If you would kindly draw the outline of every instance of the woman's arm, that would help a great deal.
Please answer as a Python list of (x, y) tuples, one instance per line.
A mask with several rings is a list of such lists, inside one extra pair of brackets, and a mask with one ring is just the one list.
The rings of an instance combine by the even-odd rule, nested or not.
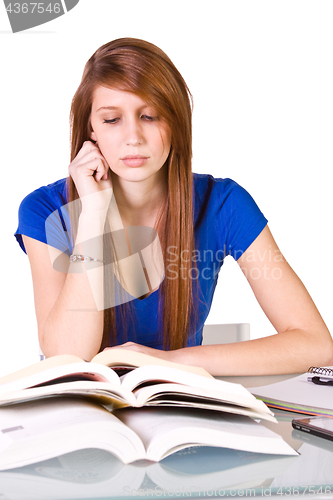
[[(31, 266), (39, 340), (42, 351), (47, 357), (61, 353), (74, 354), (89, 361), (100, 349), (103, 332), (103, 311), (104, 307), (103, 286), (103, 262), (98, 262), (69, 262), (69, 258), (62, 254), (63, 264), (67, 264), (67, 272), (60, 272), (54, 269), (52, 264), (55, 257), (62, 253), (39, 241), (23, 236), (24, 242)], [(82, 204), (73, 254), (86, 255), (99, 261), (103, 261), (103, 235), (106, 216), (112, 193), (112, 187), (105, 161), (98, 148), (87, 141), (68, 169), (77, 187)]]
[[(39, 342), (43, 352), (47, 357), (58, 354), (74, 354), (86, 360), (90, 359), (98, 352), (101, 343), (103, 328), (103, 311), (98, 311), (87, 272), (73, 273), (68, 268), (68, 273), (56, 271), (53, 267), (49, 252), (55, 253), (46, 244), (23, 235), (24, 243), (30, 262), (33, 284), (36, 315), (37, 321)], [(70, 264), (74, 266), (82, 266), (82, 264)], [(91, 272), (100, 272), (98, 269)], [(102, 283), (98, 287), (102, 289)]]
[(312, 365), (333, 365), (333, 341), (325, 324), (305, 287), (281, 254), (267, 226), (238, 260), (239, 264), (264, 312), (275, 328), (278, 334), (258, 339), (225, 345), (201, 346), (191, 347), (169, 352), (155, 350), (129, 343), (124, 345), (124, 348), (136, 349), (177, 362), (201, 366), (214, 375), (252, 375), (305, 372)]

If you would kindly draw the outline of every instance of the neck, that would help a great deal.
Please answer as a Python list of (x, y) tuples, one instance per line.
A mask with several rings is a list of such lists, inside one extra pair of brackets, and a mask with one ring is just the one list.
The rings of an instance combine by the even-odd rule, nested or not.
[(161, 169), (158, 174), (142, 181), (136, 182), (127, 181), (112, 173), (112, 178), (114, 193), (117, 204), (124, 226), (138, 226), (140, 225), (154, 227), (158, 213), (165, 199), (166, 191), (166, 171)]

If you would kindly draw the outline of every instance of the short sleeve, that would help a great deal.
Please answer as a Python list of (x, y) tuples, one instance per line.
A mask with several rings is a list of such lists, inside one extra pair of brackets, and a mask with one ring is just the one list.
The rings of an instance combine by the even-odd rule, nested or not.
[(234, 181), (230, 179), (225, 179), (225, 184), (223, 190), (223, 194), (220, 199), (221, 203), (219, 213), (219, 226), (224, 228), (224, 231), (220, 231), (219, 234), (224, 234), (224, 241), (220, 244), (225, 246), (225, 254), (230, 255), (237, 261), (241, 256), (259, 235), (267, 224), (267, 220), (250, 194), (242, 187)]
[(15, 233), (16, 238), (23, 251), (26, 252), (22, 237), (23, 235), (27, 236), (59, 249), (63, 252), (70, 254), (71, 247), (70, 243), (69, 224), (69, 219), (66, 207), (66, 178), (51, 184), (40, 188), (27, 195), (20, 204), (18, 215), (18, 227)]

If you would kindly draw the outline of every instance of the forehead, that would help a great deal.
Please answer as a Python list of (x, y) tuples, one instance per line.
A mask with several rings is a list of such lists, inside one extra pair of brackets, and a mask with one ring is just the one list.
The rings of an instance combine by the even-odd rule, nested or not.
[(92, 109), (93, 112), (99, 111), (105, 109), (119, 108), (124, 109), (140, 109), (148, 106), (146, 102), (142, 100), (139, 96), (133, 93), (129, 92), (101, 86), (97, 86), (93, 94)]

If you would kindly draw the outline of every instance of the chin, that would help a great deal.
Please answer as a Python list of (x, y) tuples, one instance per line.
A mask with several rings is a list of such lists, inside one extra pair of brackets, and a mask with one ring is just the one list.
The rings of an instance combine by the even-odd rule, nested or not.
[(141, 182), (155, 177), (155, 175), (157, 179), (159, 171), (152, 172), (142, 167), (137, 167), (133, 168), (127, 168), (126, 170), (118, 171), (112, 173), (118, 178), (119, 182), (123, 181), (130, 182)]

